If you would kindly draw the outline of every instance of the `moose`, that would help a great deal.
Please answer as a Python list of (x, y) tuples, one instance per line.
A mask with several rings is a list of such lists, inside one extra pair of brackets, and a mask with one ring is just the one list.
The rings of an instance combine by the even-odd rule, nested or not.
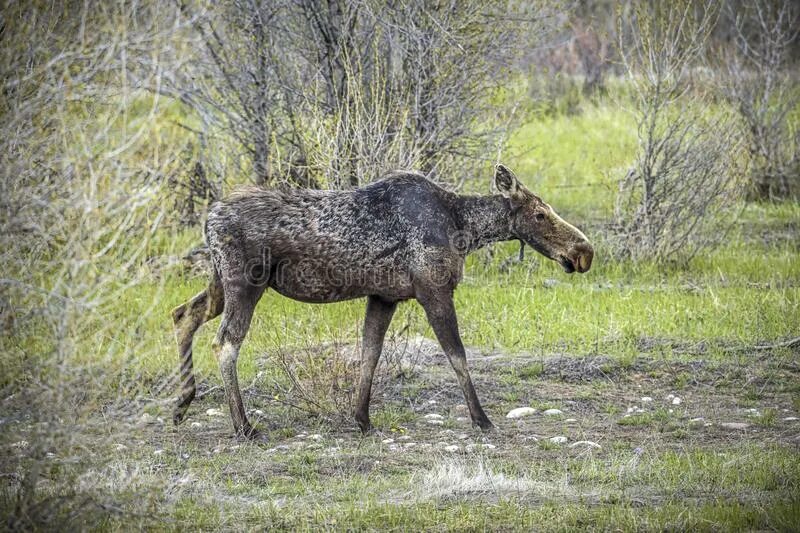
[(455, 372), (474, 425), (485, 431), (494, 428), (478, 400), (467, 366), (465, 351), (459, 332), (453, 294), (461, 278), (467, 254), (496, 241), (519, 240), (560, 265), (568, 273), (589, 271), (594, 251), (585, 234), (558, 216), (551, 206), (527, 189), (508, 167), (497, 164), (493, 184), (499, 195), (464, 196), (445, 190), (417, 172), (396, 171), (364, 187), (344, 191), (244, 188), (211, 206), (204, 229), (212, 265), (208, 287), (172, 312), (180, 359), (181, 390), (172, 420), (180, 425), (196, 393), (191, 344), (195, 333), (202, 324), (225, 313), (212, 346), (221, 372), (236, 436), (247, 439), (264, 438), (247, 419), (237, 377), (237, 359), (257, 303), (268, 287), (294, 300), (311, 303), (326, 303), (367, 297), (355, 419), (364, 434), (371, 430), (369, 406), (373, 375), (380, 358), (386, 333), (398, 303), (413, 298), (422, 306), (434, 333)]

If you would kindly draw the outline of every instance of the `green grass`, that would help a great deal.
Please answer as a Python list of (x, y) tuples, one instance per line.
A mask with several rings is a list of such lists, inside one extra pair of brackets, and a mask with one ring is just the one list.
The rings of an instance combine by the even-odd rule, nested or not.
[[(138, 461), (146, 461), (150, 458), (124, 457), (115, 460), (129, 472), (126, 482), (110, 486), (106, 491), (118, 499), (137, 498), (134, 509), (152, 507), (150, 514), (106, 515), (104, 527), (160, 524), (168, 529), (201, 528), (337, 529), (494, 530), (500, 529), (562, 531), (583, 528), (709, 530), (792, 529), (800, 516), (796, 502), (800, 494), (800, 465), (794, 453), (778, 447), (756, 445), (710, 450), (645, 451), (639, 455), (626, 450), (596, 458), (589, 456), (570, 457), (558, 446), (541, 446), (538, 453), (550, 454), (548, 460), (445, 458), (420, 454), (409, 459), (419, 464), (396, 465), (389, 451), (367, 444), (358, 450), (345, 451), (337, 460), (312, 452), (269, 454), (257, 447), (246, 447), (224, 455), (206, 457), (189, 447), (187, 460), (179, 454), (164, 454), (156, 471), (148, 472), (130, 468)], [(504, 491), (488, 483), (480, 493), (428, 495), (425, 471), (444, 464), (468, 476), (479, 464), (492, 475), (519, 480), (524, 488)], [(172, 484), (169, 508), (139, 497), (139, 491), (152, 482), (157, 470), (172, 470), (192, 482)], [(458, 474), (451, 481), (458, 487)]]
[(512, 139), (510, 148), (516, 156), (508, 162), (526, 185), (565, 216), (577, 217), (578, 221), (585, 218), (606, 217), (612, 213), (617, 181), (627, 173), (637, 146), (636, 127), (632, 115), (617, 108), (602, 106), (589, 106), (579, 115), (546, 117), (523, 126)]

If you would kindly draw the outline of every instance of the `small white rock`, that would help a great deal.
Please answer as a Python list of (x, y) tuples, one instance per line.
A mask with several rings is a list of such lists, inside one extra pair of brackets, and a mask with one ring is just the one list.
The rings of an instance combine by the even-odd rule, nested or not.
[(127, 450), (127, 446), (121, 443), (117, 443), (114, 448), (118, 451), (122, 451)]
[(643, 403), (648, 403), (653, 402), (653, 398), (648, 396), (644, 396), (639, 400)]
[(449, 445), (442, 448), (444, 451), (452, 453), (457, 452), (461, 449), (458, 445)]
[(382, 440), (382, 443), (385, 444), (390, 444), (394, 443), (394, 439), (390, 438), (389, 438)]
[(310, 440), (319, 441), (323, 440), (323, 436), (320, 434), (313, 434), (308, 437)]
[(398, 441), (408, 441), (412, 439), (412, 437), (408, 435), (402, 435), (397, 438)]
[(438, 404), (438, 401), (433, 399), (427, 401), (427, 404), (431, 405), (435, 405)]
[(511, 419), (525, 417), (535, 414), (537, 410), (530, 407), (521, 407), (511, 410), (505, 417)]
[(203, 427), (201, 426), (203, 425), (199, 422), (195, 421), (190, 424), (190, 427), (195, 429)]
[(568, 418), (563, 421), (566, 423), (577, 423), (577, 419), (572, 418)]
[(219, 409), (215, 408), (209, 408), (211, 409), (207, 409), (206, 414), (208, 416), (214, 417), (223, 416), (223, 412)]
[(682, 401), (681, 398), (676, 396), (672, 400), (672, 405), (680, 405)]
[(431, 419), (427, 420), (427, 423), (433, 425), (444, 425), (444, 421), (443, 420), (435, 419)]
[(548, 416), (559, 416), (563, 414), (561, 410), (553, 408), (554, 409), (548, 409), (544, 411), (543, 410), (543, 415)]
[(551, 443), (552, 442), (558, 444), (562, 444), (567, 442), (568, 441), (567, 437), (563, 436), (554, 436), (549, 439)]
[(489, 450), (494, 449), (497, 447), (495, 445), (487, 443), (477, 443), (473, 444), (470, 444), (465, 447), (466, 451), (470, 452), (479, 449), (485, 449)]
[(592, 441), (578, 441), (573, 443), (568, 447), (573, 448), (575, 448), (580, 446), (584, 446), (590, 448), (600, 449), (601, 447), (602, 446), (597, 443)]
[(749, 424), (745, 423), (735, 422), (727, 422), (723, 423), (719, 423), (720, 427), (727, 429), (736, 430), (743, 430), (748, 428)]
[(444, 417), (442, 415), (435, 413), (431, 413), (424, 415), (424, 418), (430, 420), (442, 420)]
[(156, 449), (158, 450), (154, 450), (153, 454), (157, 456), (163, 455), (164, 451), (163, 449)]
[(456, 420), (458, 422), (468, 422), (470, 419), (467, 417), (459, 416), (461, 417), (457, 417)]
[(791, 416), (789, 417), (785, 417), (781, 420), (788, 422), (796, 421), (800, 420), (800, 418)]
[(699, 426), (704, 425), (705, 421), (706, 420), (702, 417), (696, 417), (698, 418), (693, 418), (688, 421), (689, 425), (695, 426)]

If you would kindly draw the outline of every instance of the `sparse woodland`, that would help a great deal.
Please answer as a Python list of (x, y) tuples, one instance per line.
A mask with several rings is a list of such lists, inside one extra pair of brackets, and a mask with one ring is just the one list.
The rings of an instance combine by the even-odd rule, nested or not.
[[(576, 1), (180, 0), (24, 2), (0, 2), (0, 515), (7, 530), (98, 529), (287, 529), (512, 530), (637, 529), (792, 530), (800, 523), (800, 150), (800, 4), (787, 0)], [(470, 255), (455, 301), (473, 375), (497, 431), (488, 435), (469, 428), (459, 387), (416, 302), (399, 306), (373, 388), (375, 434), (361, 437), (352, 419), (364, 309), (362, 300), (313, 307), (268, 293), (258, 307), (239, 362), (240, 383), (253, 419), (269, 436), (269, 444), (238, 443), (231, 435), (216, 362), (209, 348), (217, 323), (204, 326), (194, 343), (199, 392), (186, 423), (174, 428), (169, 415), (178, 387), (178, 359), (169, 311), (202, 288), (208, 268), (202, 226), (209, 206), (242, 184), (279, 188), (347, 189), (368, 184), (394, 169), (414, 169), (448, 189), (467, 194), (489, 194), (493, 165), (501, 161), (593, 242), (596, 264), (584, 277), (566, 276), (555, 263), (510, 241)], [(533, 408), (522, 418), (505, 418), (519, 407)]]

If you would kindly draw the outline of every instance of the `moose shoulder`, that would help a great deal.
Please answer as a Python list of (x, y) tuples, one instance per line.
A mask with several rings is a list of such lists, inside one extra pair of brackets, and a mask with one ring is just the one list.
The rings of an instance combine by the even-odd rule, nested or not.
[(397, 172), (363, 188), (345, 191), (243, 189), (212, 206), (204, 229), (213, 264), (209, 287), (172, 312), (180, 355), (182, 387), (174, 416), (174, 423), (181, 423), (196, 392), (192, 361), (192, 339), (201, 324), (224, 314), (214, 344), (236, 433), (248, 439), (259, 436), (246, 417), (237, 379), (237, 358), (256, 305), (267, 287), (285, 296), (305, 302), (323, 303), (367, 297), (359, 394), (355, 417), (362, 431), (370, 430), (369, 403), (373, 375), (381, 353), (384, 338), (398, 302), (414, 298), (421, 304), (435, 334), (458, 377), (474, 424), (487, 431), (492, 425), (478, 401), (467, 367), (464, 348), (459, 334), (453, 298), (468, 253), (491, 242), (518, 239), (561, 265), (567, 273), (589, 271), (594, 251), (583, 233), (560, 218), (550, 206), (529, 191), (506, 166), (496, 165), (494, 181), (498, 196), (463, 196), (444, 190), (417, 173)]

